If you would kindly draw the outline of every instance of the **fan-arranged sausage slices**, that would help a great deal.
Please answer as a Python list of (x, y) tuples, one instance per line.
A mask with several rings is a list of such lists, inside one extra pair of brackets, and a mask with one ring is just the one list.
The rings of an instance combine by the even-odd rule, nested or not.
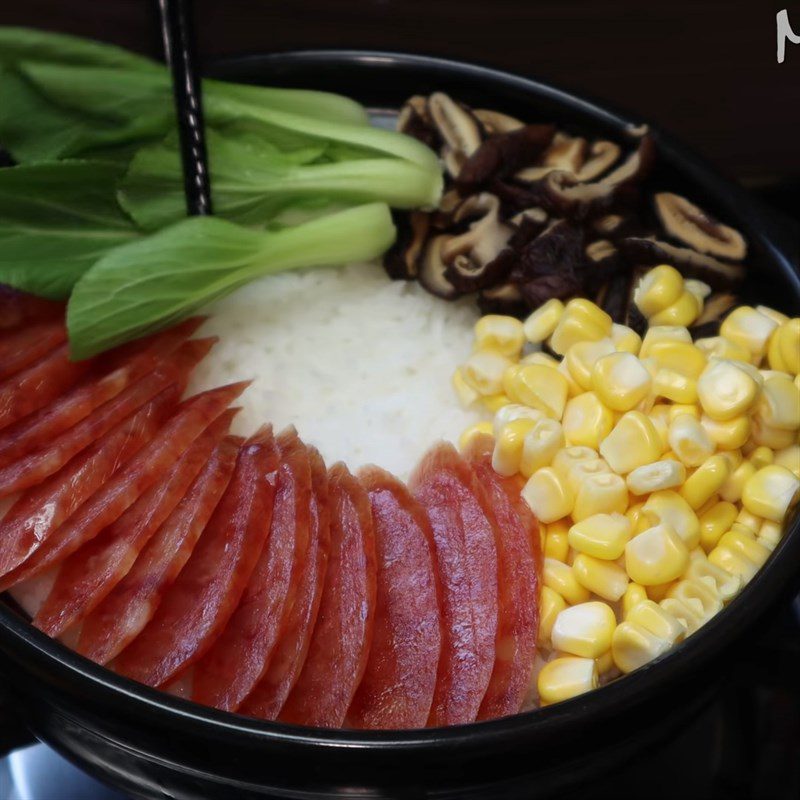
[(246, 441), (228, 433), (237, 409), (230, 407), (247, 384), (234, 384), (181, 400), (193, 369), (208, 353), (216, 340), (191, 338), (203, 320), (195, 319), (92, 360), (70, 362), (62, 312), (55, 304), (3, 297), (0, 331), (0, 495), (9, 507), (0, 520), (0, 590), (44, 584), (46, 597), (32, 616), (37, 627), (120, 674), (218, 708), (267, 719), (312, 726), (398, 729), (456, 724), (516, 713), (523, 705), (533, 667), (538, 622), (539, 536), (535, 520), (520, 498), (518, 483), (493, 472), (490, 444), (475, 438), (464, 456), (447, 444), (438, 444), (423, 458), (408, 486), (378, 467), (366, 467), (356, 477), (341, 463), (328, 470), (320, 454), (289, 428), (276, 436), (267, 426)]

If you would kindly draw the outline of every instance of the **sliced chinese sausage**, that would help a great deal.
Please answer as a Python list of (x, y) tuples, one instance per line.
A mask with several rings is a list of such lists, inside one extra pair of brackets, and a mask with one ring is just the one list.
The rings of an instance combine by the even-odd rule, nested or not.
[(377, 597), (372, 643), (364, 675), (348, 714), (348, 723), (357, 728), (396, 729), (424, 727), (430, 712), (436, 681), (442, 636), (441, 625), (440, 590), (434, 561), (432, 528), (424, 510), (400, 481), (378, 467), (369, 467), (358, 474), (369, 495), (375, 534), (377, 565)]
[(0, 430), (47, 405), (73, 386), (88, 372), (92, 361), (73, 362), (69, 360), (68, 344), (63, 344), (30, 366), (0, 382)]
[(251, 576), (239, 605), (222, 633), (207, 654), (194, 666), (193, 700), (225, 710), (236, 710), (265, 674), (286, 619), (294, 603), (301, 571), (305, 566), (308, 550), (311, 496), (311, 476), (308, 452), (292, 427), (277, 438), (276, 471), (273, 480), (276, 484), (274, 503), (269, 509), (264, 522), (271, 527), (266, 544)]
[[(164, 362), (152, 372), (134, 381), (123, 391), (85, 417), (72, 427), (52, 439), (39, 449), (0, 469), (0, 497), (29, 488), (56, 472), (73, 457), (154, 396), (172, 383), (184, 387), (191, 371), (209, 351), (216, 339), (187, 341), (172, 358)], [(29, 441), (41, 433), (42, 423), (35, 423), (19, 433), (22, 439)], [(109, 390), (101, 380), (94, 388), (99, 394)], [(74, 407), (73, 397), (64, 397), (61, 406)], [(129, 382), (136, 371), (123, 376), (123, 381)], [(56, 414), (60, 400), (50, 410)], [(0, 461), (4, 452), (0, 451)]]
[(232, 409), (225, 412), (201, 434), (166, 475), (164, 480), (153, 485), (121, 516), (98, 535), (70, 556), (61, 566), (52, 589), (32, 623), (52, 637), (58, 636), (69, 626), (79, 621), (95, 607), (128, 572), (142, 548), (176, 507), (229, 428), (236, 411)]
[(303, 669), (280, 714), (280, 719), (287, 722), (322, 727), (341, 727), (365, 668), (371, 642), (376, 592), (376, 567), (373, 526), (369, 498), (363, 487), (342, 463), (333, 466), (329, 472), (329, 494), (331, 529), (331, 544), (328, 567), (318, 616)]
[(528, 690), (536, 653), (538, 618), (539, 575), (532, 543), (539, 533), (535, 519), (529, 510), (525, 513), (520, 496), (521, 480), (501, 477), (492, 467), (493, 438), (477, 436), (466, 453), (480, 484), (484, 489), (501, 532), (498, 542), (498, 598), (499, 606), (495, 661), (491, 679), (478, 714), (479, 720), (515, 714), (520, 711)]
[[(52, 439), (80, 422), (95, 410), (125, 390), (129, 385), (155, 368), (161, 361), (173, 357), (173, 353), (199, 326), (202, 320), (192, 319), (150, 338), (147, 346), (114, 358), (110, 364), (101, 366), (97, 373), (45, 407), (0, 432), (0, 468), (23, 456), (50, 445)], [(190, 348), (205, 347), (192, 342), (175, 356), (179, 361), (189, 353), (195, 352), (198, 359), (203, 356)]]
[(444, 636), (433, 701), (428, 724), (434, 726), (468, 723), (476, 719), (493, 671), (498, 617), (498, 581), (496, 525), (488, 500), (469, 465), (450, 444), (441, 443), (428, 452), (411, 477), (410, 486), (413, 494), (425, 509), (432, 525), (437, 568), (442, 589), (443, 630)]
[(269, 664), (266, 674), (240, 707), (240, 713), (267, 719), (276, 719), (298, 677), (306, 657), (311, 637), (318, 613), (327, 565), (330, 537), (330, 520), (328, 504), (328, 481), (326, 468), (323, 460), (317, 449), (309, 447), (312, 486), (311, 515), (308, 556), (298, 582), (297, 595)]
[(47, 300), (24, 293), (0, 284), (0, 331), (10, 330), (24, 324), (57, 319), (63, 320), (65, 307), (61, 302)]
[(118, 673), (152, 686), (160, 686), (175, 679), (203, 656), (222, 632), (236, 609), (270, 532), (265, 518), (274, 498), (274, 453), (271, 430), (258, 433), (241, 448), (233, 476), (191, 555), (175, 581), (165, 593), (154, 615), (138, 636), (115, 659), (113, 666)]
[(0, 575), (7, 576), (22, 564), (29, 556), (46, 543), (56, 530), (80, 505), (94, 494), (115, 472), (124, 463), (136, 454), (154, 435), (177, 401), (179, 392), (173, 387), (169, 387), (127, 419), (123, 421), (86, 451), (75, 458), (64, 468), (40, 485), (20, 495), (0, 523)]
[(0, 380), (3, 380), (29, 366), (50, 352), (66, 340), (66, 329), (62, 321), (53, 321), (23, 327), (19, 329), (0, 337)]
[(238, 437), (228, 436), (216, 449), (203, 469), (171, 515), (147, 543), (126, 575), (94, 610), (84, 620), (76, 647), (77, 651), (103, 665), (116, 657), (142, 630), (153, 616), (164, 594), (174, 582), (191, 555), (197, 542), (227, 487), (234, 469), (241, 441)]
[(228, 406), (249, 384), (242, 382), (201, 393), (183, 402), (150, 442), (123, 466), (86, 502), (17, 568), (0, 581), (0, 590), (40, 573), (50, 566), (61, 562), (114, 521), (135, 502), (141, 494), (163, 476), (204, 429), (225, 411)]

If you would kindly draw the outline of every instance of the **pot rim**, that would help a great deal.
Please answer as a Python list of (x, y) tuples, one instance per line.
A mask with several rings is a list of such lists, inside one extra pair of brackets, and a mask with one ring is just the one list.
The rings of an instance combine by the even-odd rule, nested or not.
[[(558, 704), (491, 721), (443, 728), (402, 731), (361, 731), (308, 728), (250, 718), (205, 707), (134, 682), (92, 662), (37, 630), (5, 604), (0, 602), (0, 641), (8, 651), (29, 656), (43, 673), (95, 693), (99, 702), (106, 700), (135, 716), (156, 714), (160, 724), (196, 734), (258, 744), (274, 743), (315, 748), (412, 752), (438, 745), (451, 751), (466, 747), (510, 745), (515, 739), (551, 741), (577, 720), (594, 724), (610, 720), (623, 708), (640, 703), (687, 677), (727, 647), (773, 603), (777, 597), (800, 582), (800, 515), (796, 512), (774, 554), (742, 592), (731, 603), (679, 646), (634, 672), (586, 694)], [(598, 122), (619, 130), (642, 121), (546, 83), (488, 67), (443, 58), (386, 51), (335, 49), (308, 49), (265, 55), (257, 54), (227, 58), (216, 62), (211, 72), (222, 75), (235, 68), (349, 65), (367, 70), (399, 68), (449, 72), (453, 76), (509, 86), (588, 116)], [(794, 299), (800, 303), (800, 272), (793, 264), (791, 237), (740, 187), (717, 174), (705, 161), (657, 127), (651, 125), (662, 159), (703, 187), (716, 203), (727, 208), (732, 220), (748, 230), (750, 239), (757, 238), (794, 285)]]

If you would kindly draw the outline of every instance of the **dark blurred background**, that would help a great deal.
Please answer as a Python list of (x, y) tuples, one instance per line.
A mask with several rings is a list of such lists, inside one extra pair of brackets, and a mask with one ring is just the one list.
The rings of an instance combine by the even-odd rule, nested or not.
[[(800, 180), (800, 45), (787, 44), (785, 63), (776, 63), (776, 11), (786, 7), (795, 30), (800, 32), (800, 0), (500, 0), (201, 0), (194, 0), (201, 57), (206, 61), (222, 55), (319, 47), (359, 47), (435, 54), (486, 63), (548, 80), (641, 114), (678, 134), (730, 176), (786, 201), (796, 196)], [(1, 0), (0, 24), (30, 25), (102, 39), (160, 57), (154, 0)]]

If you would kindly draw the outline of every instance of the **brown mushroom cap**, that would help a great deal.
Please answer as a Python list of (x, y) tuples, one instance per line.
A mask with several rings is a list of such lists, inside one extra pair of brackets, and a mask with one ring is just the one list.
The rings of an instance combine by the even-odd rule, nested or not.
[(575, 174), (577, 179), (582, 182), (592, 181), (599, 177), (614, 165), (621, 155), (621, 148), (615, 143), (608, 141), (597, 141), (592, 144), (589, 150), (589, 156)]
[(746, 257), (747, 246), (743, 236), (736, 230), (722, 224), (685, 198), (673, 193), (662, 192), (655, 195), (654, 200), (655, 208), (665, 233), (699, 252), (722, 258), (739, 261)]
[(427, 102), (427, 109), (431, 119), (446, 145), (454, 152), (469, 158), (479, 147), (482, 140), (482, 133), (479, 122), (471, 112), (442, 92), (437, 92), (430, 95)]
[(524, 127), (524, 123), (513, 117), (494, 110), (482, 109), (474, 109), (473, 112), (483, 126), (485, 131), (490, 135), (505, 133)]
[(461, 294), (446, 277), (447, 266), (442, 259), (441, 252), (444, 245), (450, 237), (446, 234), (440, 234), (429, 240), (424, 249), (419, 265), (418, 280), (427, 291), (445, 300), (454, 300)]
[(630, 154), (621, 165), (600, 180), (600, 183), (613, 186), (623, 185), (644, 180), (649, 174), (655, 162), (656, 154), (655, 142), (650, 135), (643, 135), (637, 150)]

